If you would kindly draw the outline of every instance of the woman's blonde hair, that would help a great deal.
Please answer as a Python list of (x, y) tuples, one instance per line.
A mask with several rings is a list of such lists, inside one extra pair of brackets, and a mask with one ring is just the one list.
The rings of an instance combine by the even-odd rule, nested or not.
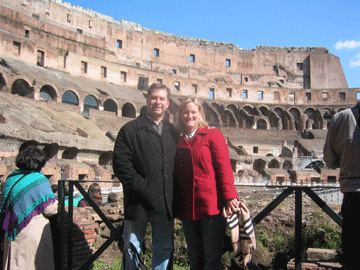
[(180, 118), (182, 111), (184, 108), (186, 104), (191, 102), (198, 106), (199, 110), (201, 116), (198, 123), (198, 128), (208, 127), (209, 126), (207, 122), (206, 122), (204, 118), (205, 116), (203, 107), (200, 100), (198, 98), (194, 97), (186, 97), (182, 99), (179, 109), (178, 118), (178, 127), (180, 132), (185, 133), (186, 131), (185, 125), (184, 124), (181, 120)]

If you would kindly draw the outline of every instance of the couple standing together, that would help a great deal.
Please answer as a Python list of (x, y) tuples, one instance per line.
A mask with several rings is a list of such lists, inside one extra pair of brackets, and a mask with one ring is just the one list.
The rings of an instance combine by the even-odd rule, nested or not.
[(226, 221), (221, 214), (224, 206), (228, 215), (239, 210), (240, 204), (234, 184), (233, 174), (227, 145), (224, 137), (218, 129), (209, 128), (206, 122), (202, 106), (196, 98), (185, 98), (181, 103), (179, 113), (179, 128), (180, 134), (174, 126), (164, 119), (164, 115), (170, 104), (170, 90), (165, 84), (155, 83), (149, 87), (147, 99), (147, 115), (142, 114), (134, 120), (124, 125), (119, 132), (115, 143), (113, 163), (115, 175), (123, 184), (125, 217), (124, 234), (123, 265), (126, 270), (138, 269), (138, 255), (140, 253), (148, 221), (151, 225), (153, 249), (152, 264), (152, 269), (172, 269), (173, 238), (174, 232), (174, 218), (178, 217), (182, 221), (188, 249), (188, 253), (191, 269), (221, 269), (223, 238), (226, 225)]

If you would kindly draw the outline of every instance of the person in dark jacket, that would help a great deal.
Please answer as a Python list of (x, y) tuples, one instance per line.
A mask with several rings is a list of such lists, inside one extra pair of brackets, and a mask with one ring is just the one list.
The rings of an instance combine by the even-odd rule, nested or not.
[(174, 217), (173, 204), (174, 168), (176, 145), (179, 139), (179, 135), (174, 126), (163, 118), (170, 103), (170, 90), (165, 84), (155, 83), (149, 87), (147, 99), (147, 113), (141, 112), (140, 116), (124, 125), (120, 130), (114, 146), (113, 168), (116, 176), (122, 183), (124, 194), (124, 207), (125, 215), (123, 261), (126, 270), (133, 269), (138, 269), (138, 261), (135, 256), (140, 253), (148, 222), (151, 222), (153, 248), (152, 269), (167, 269), (171, 260), (173, 248)]

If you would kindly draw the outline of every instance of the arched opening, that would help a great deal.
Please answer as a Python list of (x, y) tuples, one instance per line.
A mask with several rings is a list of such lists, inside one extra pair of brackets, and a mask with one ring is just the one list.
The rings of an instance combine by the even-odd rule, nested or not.
[(300, 130), (300, 126), (301, 116), (300, 111), (296, 108), (291, 108), (289, 111), (290, 114), (294, 117), (295, 123), (295, 128), (296, 130)]
[(135, 118), (136, 116), (136, 111), (134, 106), (130, 103), (125, 103), (122, 108), (122, 116), (124, 117)]
[(104, 153), (100, 155), (99, 160), (99, 165), (112, 165), (113, 154), (114, 153), (110, 151), (105, 153)]
[(261, 119), (260, 118), (257, 122), (256, 127), (256, 129), (260, 129), (265, 130), (267, 129), (267, 124), (265, 120)]
[(77, 96), (73, 91), (69, 90), (65, 92), (62, 97), (62, 103), (78, 106), (79, 104), (79, 100)]
[(259, 159), (258, 159), (254, 161), (253, 165), (253, 169), (259, 173), (262, 174), (264, 174), (264, 171), (266, 163), (265, 160)]
[(62, 159), (72, 159), (76, 158), (76, 157), (78, 153), (78, 149), (74, 147), (69, 147), (71, 148), (66, 148), (62, 155)]
[(278, 160), (274, 159), (273, 159), (269, 162), (268, 167), (269, 168), (280, 168), (280, 164)]
[(285, 161), (284, 161), (283, 165), (283, 169), (289, 170), (292, 169), (293, 166), (291, 162), (287, 160)]
[(86, 96), (86, 97), (84, 101), (84, 111), (89, 111), (89, 109), (94, 109), (98, 110), (99, 108), (98, 102), (96, 98), (94, 96), (90, 95)]
[(109, 99), (104, 102), (104, 109), (105, 111), (114, 112), (117, 116), (118, 112), (118, 107), (115, 101), (111, 99)]
[(48, 160), (52, 158), (57, 154), (59, 149), (59, 145), (56, 143), (51, 143), (53, 144), (49, 144), (45, 145), (45, 146), (42, 150), (45, 155), (47, 159)]
[(34, 90), (26, 81), (22, 79), (19, 79), (15, 81), (12, 86), (12, 90), (11, 92), (12, 94), (30, 98), (34, 98)]
[(54, 88), (48, 85), (46, 85), (42, 87), (40, 91), (40, 100), (46, 101), (51, 100), (56, 101), (57, 99), (57, 97), (56, 92)]

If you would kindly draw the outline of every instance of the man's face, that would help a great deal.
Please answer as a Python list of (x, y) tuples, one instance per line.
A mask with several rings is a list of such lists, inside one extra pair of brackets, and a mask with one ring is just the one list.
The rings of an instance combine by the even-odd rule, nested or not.
[(169, 101), (167, 97), (167, 93), (166, 89), (156, 89), (147, 99), (147, 108), (148, 116), (154, 119), (155, 120), (164, 116), (165, 113), (169, 106)]

